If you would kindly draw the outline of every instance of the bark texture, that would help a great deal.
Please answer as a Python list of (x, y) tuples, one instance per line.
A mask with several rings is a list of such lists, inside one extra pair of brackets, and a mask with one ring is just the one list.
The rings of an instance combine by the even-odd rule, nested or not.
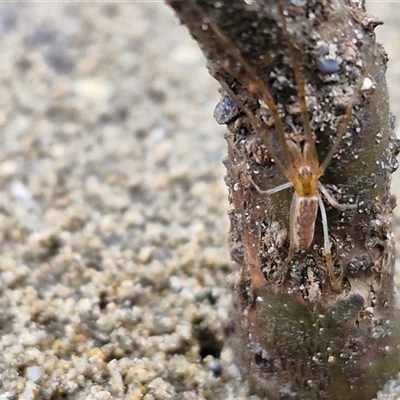
[[(353, 115), (340, 146), (321, 179), (339, 203), (358, 203), (357, 208), (339, 211), (326, 203), (330, 242), (336, 276), (340, 283), (340, 293), (332, 290), (326, 268), (321, 220), (318, 216), (313, 243), (308, 250), (296, 253), (287, 265), (289, 246), (291, 189), (268, 196), (258, 194), (251, 180), (263, 189), (271, 189), (286, 181), (255, 131), (242, 107), (224, 91), (214, 114), (218, 122), (227, 124), (228, 155), (225, 160), (230, 204), (229, 214), (231, 222), (230, 241), (232, 258), (239, 271), (229, 278), (234, 294), (233, 316), (235, 328), (233, 339), (238, 363), (249, 382), (252, 392), (269, 399), (371, 399), (385, 380), (398, 371), (399, 331), (396, 325), (392, 273), (394, 259), (390, 215), (396, 201), (390, 193), (390, 175), (397, 166), (395, 158), (399, 146), (393, 135), (393, 123), (389, 108), (384, 74), (387, 58), (383, 49), (375, 44), (374, 28), (380, 22), (367, 14), (358, 1), (292, 0), (283, 2), (284, 15), (280, 15), (276, 2), (271, 0), (237, 1), (182, 1), (167, 0), (203, 50), (211, 75), (235, 93), (236, 99), (253, 113), (265, 130), (268, 141), (283, 165), (288, 163), (275, 128), (276, 123), (265, 103), (259, 81), (267, 83), (277, 106), (288, 140), (293, 132), (301, 136), (304, 130), (294, 72), (296, 60), (304, 82), (310, 123), (315, 138), (319, 162), (323, 161), (338, 133), (348, 104), (371, 60), (377, 56), (354, 105)], [(285, 21), (295, 55), (289, 52), (286, 37), (282, 29), (282, 17)], [(284, 282), (277, 282), (274, 277), (283, 268), (287, 268)]]

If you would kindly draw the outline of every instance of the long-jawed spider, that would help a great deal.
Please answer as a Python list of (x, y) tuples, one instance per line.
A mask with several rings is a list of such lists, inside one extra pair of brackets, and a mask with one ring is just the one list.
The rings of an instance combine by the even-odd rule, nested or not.
[(270, 111), (279, 141), (282, 147), (283, 157), (279, 157), (261, 125), (254, 114), (219, 74), (215, 76), (229, 96), (234, 100), (239, 108), (247, 115), (252, 127), (259, 137), (279, 170), (288, 182), (268, 190), (263, 190), (249, 177), (252, 184), (260, 194), (270, 195), (292, 187), (294, 191), (290, 209), (290, 241), (288, 254), (285, 260), (285, 268), (278, 272), (275, 278), (279, 282), (286, 274), (290, 262), (294, 256), (295, 252), (308, 249), (313, 242), (318, 209), (320, 210), (323, 232), (323, 246), (327, 272), (331, 288), (335, 292), (340, 293), (340, 282), (335, 275), (330, 245), (327, 216), (322, 196), (335, 208), (339, 210), (352, 209), (356, 208), (357, 204), (340, 204), (330, 193), (320, 180), (338, 149), (346, 132), (353, 113), (353, 107), (365, 81), (373, 82), (367, 77), (377, 57), (377, 53), (375, 49), (372, 57), (346, 107), (343, 120), (331, 147), (321, 164), (319, 161), (307, 106), (305, 85), (288, 29), (283, 5), (281, 0), (275, 0), (280, 20), (285, 43), (288, 47), (295, 79), (303, 127), (303, 132), (299, 133), (291, 126), (291, 135), (286, 135), (283, 122), (279, 114), (278, 108), (268, 84), (260, 78), (252, 67), (218, 26), (205, 18), (205, 22), (212, 30), (217, 38), (231, 54), (245, 72), (249, 80), (249, 86), (256, 87), (263, 97), (259, 103)]

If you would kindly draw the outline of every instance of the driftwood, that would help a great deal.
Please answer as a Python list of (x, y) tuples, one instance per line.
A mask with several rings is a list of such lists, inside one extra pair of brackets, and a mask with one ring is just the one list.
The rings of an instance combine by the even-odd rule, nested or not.
[[(233, 344), (239, 365), (252, 392), (269, 399), (371, 399), (383, 383), (399, 369), (399, 330), (396, 324), (392, 272), (394, 260), (390, 215), (396, 201), (390, 193), (390, 175), (397, 166), (395, 158), (399, 146), (393, 135), (393, 120), (389, 111), (387, 90), (384, 75), (387, 58), (383, 49), (375, 43), (374, 27), (381, 22), (366, 14), (359, 2), (315, 0), (298, 0), (284, 1), (260, 0), (249, 1), (207, 0), (179, 1), (167, 0), (204, 52), (210, 74), (223, 85), (222, 97), (214, 112), (217, 122), (227, 124), (228, 155), (225, 160), (230, 204), (230, 242), (232, 258), (239, 271), (229, 278), (234, 294), (234, 325)], [(277, 168), (277, 163), (289, 164), (282, 140), (277, 133), (277, 119), (265, 94), (268, 89), (278, 111), (288, 143), (292, 135), (303, 137), (305, 128), (294, 71), (300, 73), (305, 88), (308, 113), (320, 164), (324, 160), (340, 131), (349, 102), (354, 100), (353, 112), (340, 145), (320, 180), (340, 204), (354, 203), (357, 207), (340, 211), (325, 202), (333, 264), (331, 277), (328, 271), (320, 213), (317, 219), (312, 245), (290, 257), (290, 204), (294, 190), (290, 189), (271, 195), (262, 195), (255, 188), (271, 189), (287, 181)], [(266, 131), (263, 139), (255, 131), (255, 120)], [(273, 160), (267, 149), (272, 150), (278, 160)]]

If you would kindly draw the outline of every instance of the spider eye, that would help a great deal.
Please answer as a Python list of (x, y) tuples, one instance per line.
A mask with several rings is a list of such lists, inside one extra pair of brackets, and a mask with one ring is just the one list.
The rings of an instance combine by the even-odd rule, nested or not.
[(303, 166), (299, 168), (298, 171), (299, 178), (303, 180), (307, 180), (311, 179), (312, 175), (313, 175), (312, 168), (309, 166)]

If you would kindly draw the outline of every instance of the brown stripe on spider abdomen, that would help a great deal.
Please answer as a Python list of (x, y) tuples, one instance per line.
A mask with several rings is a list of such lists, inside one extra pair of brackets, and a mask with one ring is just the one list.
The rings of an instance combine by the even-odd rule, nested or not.
[(291, 245), (294, 250), (304, 250), (310, 247), (314, 237), (315, 223), (318, 210), (318, 199), (317, 195), (311, 196), (299, 196), (295, 191), (292, 200), (290, 213), (291, 229)]

